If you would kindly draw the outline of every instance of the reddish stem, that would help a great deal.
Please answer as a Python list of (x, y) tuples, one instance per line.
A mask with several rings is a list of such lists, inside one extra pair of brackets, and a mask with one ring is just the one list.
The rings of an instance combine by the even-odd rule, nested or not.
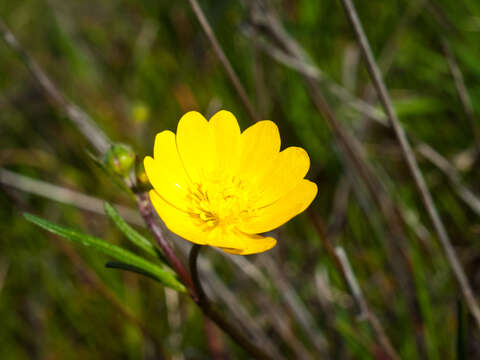
[(147, 193), (140, 193), (136, 195), (137, 204), (139, 211), (147, 226), (151, 232), (166, 258), (175, 271), (179, 276), (184, 284), (187, 288), (192, 299), (197, 302), (198, 298), (190, 275), (186, 268), (165, 238), (161, 230), (155, 222), (153, 214), (153, 208)]

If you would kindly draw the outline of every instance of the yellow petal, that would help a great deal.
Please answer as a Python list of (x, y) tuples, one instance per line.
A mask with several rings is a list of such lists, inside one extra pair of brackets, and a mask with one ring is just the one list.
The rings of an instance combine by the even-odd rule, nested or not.
[(246, 255), (254, 254), (264, 252), (273, 248), (276, 244), (276, 239), (269, 237), (265, 237), (258, 235), (251, 235), (242, 233), (240, 234), (242, 247), (237, 249), (231, 248), (220, 248), (224, 251), (231, 254)]
[(215, 140), (213, 134), (207, 121), (199, 112), (191, 111), (182, 116), (180, 120), (177, 129), (176, 141), (179, 154), (187, 173), (192, 181), (196, 183), (201, 183), (203, 179), (207, 178), (217, 167), (218, 163), (215, 146)]
[(280, 149), (280, 137), (278, 127), (272, 121), (264, 120), (256, 123), (245, 130), (241, 135), (241, 151), (240, 164), (238, 172), (239, 176), (252, 182), (258, 181), (268, 170), (278, 154)]
[(255, 234), (270, 231), (282, 225), (298, 214), (302, 212), (308, 207), (315, 197), (317, 193), (317, 185), (309, 180), (303, 179), (296, 187), (273, 204), (257, 210), (257, 215), (245, 223), (238, 226), (238, 228), (248, 234)]
[(182, 209), (186, 209), (186, 198), (189, 188), (188, 179), (183, 166), (181, 162), (176, 148), (175, 135), (170, 131), (164, 131), (156, 135), (154, 150), (154, 159), (148, 156), (144, 160), (144, 164), (145, 170), (150, 182), (156, 191), (164, 197), (169, 202)]
[(306, 175), (310, 166), (310, 160), (308, 154), (304, 149), (297, 147), (289, 147), (279, 153), (270, 170), (259, 183), (259, 189), (261, 193), (259, 201), (255, 203), (255, 206), (262, 207), (273, 203), (294, 188)]
[(151, 190), (149, 193), (151, 202), (158, 214), (169, 230), (187, 240), (197, 244), (205, 245), (205, 234), (200, 227), (197, 226), (192, 218), (189, 214), (178, 209), (167, 202), (155, 191)]
[(240, 239), (232, 234), (232, 232), (222, 227), (214, 227), (209, 231), (205, 240), (207, 245), (218, 247), (225, 247), (234, 249), (241, 247)]
[(206, 244), (211, 246), (218, 247), (229, 253), (246, 255), (266, 251), (272, 248), (276, 243), (276, 239), (269, 237), (264, 237), (256, 234), (250, 235), (234, 229), (229, 230), (217, 227), (210, 232), (206, 241)]
[(219, 171), (226, 175), (234, 175), (234, 173), (238, 167), (239, 155), (240, 133), (240, 128), (234, 115), (230, 112), (224, 110), (223, 109), (210, 118), (209, 123), (214, 136), (219, 165)]

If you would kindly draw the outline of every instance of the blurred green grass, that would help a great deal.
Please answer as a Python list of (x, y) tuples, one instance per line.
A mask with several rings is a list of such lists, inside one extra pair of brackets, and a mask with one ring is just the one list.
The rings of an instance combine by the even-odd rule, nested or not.
[[(141, 157), (151, 152), (155, 133), (165, 129), (174, 130), (182, 113), (195, 109), (209, 116), (218, 107), (235, 112), (244, 130), (249, 124), (248, 116), (186, 2), (117, 0), (91, 1), (28, 0), (0, 2), (0, 15), (28, 50), (67, 95), (90, 114), (112, 139), (131, 144)], [(59, 242), (25, 222), (18, 212), (27, 209), (58, 223), (69, 224), (116, 243), (127, 244), (105, 218), (4, 187), (0, 193), (0, 269), (6, 268), (5, 282), (0, 288), (0, 359), (70, 359), (151, 358), (155, 353), (137, 330), (129, 324), (84, 279), (59, 248)], [(480, 46), (480, 4), (477, 0), (448, 1), (426, 1), (421, 11), (398, 33), (394, 61), (386, 79), (402, 122), (411, 134), (432, 146), (449, 159), (473, 145), (472, 131), (463, 110), (441, 48), (440, 35), (447, 37), (461, 69), (476, 113), (480, 113)], [(0, 47), (0, 166), (104, 199), (133, 206), (130, 198), (91, 164), (85, 150), (89, 146), (65, 116), (50, 106), (17, 56), (1, 42)], [(313, 206), (326, 223), (331, 214), (333, 197), (339, 179), (345, 175), (342, 160), (328, 127), (312, 106), (300, 76), (258, 52), (242, 32), (246, 16), (245, 8), (237, 1), (201, 1), (224, 50), (257, 107), (265, 104), (263, 116), (278, 122), (284, 144), (305, 146), (313, 161), (310, 176), (319, 184), (319, 194)], [(367, 219), (356, 196), (352, 196), (348, 207), (346, 228), (339, 242), (345, 247), (368, 301), (403, 358), (420, 359), (415, 343), (415, 333), (405, 298), (394, 281), (384, 246), (385, 228), (381, 214), (373, 209)], [(105, 261), (80, 248), (75, 248), (86, 262), (140, 320), (147, 321), (169, 355), (181, 351), (188, 358), (209, 358), (200, 314), (187, 298), (179, 298), (180, 345), (172, 337), (164, 290), (152, 282), (103, 268)], [(426, 244), (419, 244), (414, 234), (409, 234), (408, 251), (423, 319), (428, 359), (456, 359), (457, 316), (455, 306), (460, 296), (446, 260), (431, 233)], [(275, 2), (288, 31), (304, 46), (319, 67), (334, 81), (341, 82), (346, 49), (355, 42), (339, 2), (299, 0)], [(312, 313), (317, 327), (326, 332), (326, 317), (318, 305), (313, 277), (316, 270), (325, 269), (332, 288), (344, 295), (348, 292), (304, 214), (283, 228), (275, 257)], [(480, 289), (479, 270), (478, 216), (459, 201), (441, 173), (428, 163), (421, 163), (444, 221), (476, 290)], [(430, 224), (389, 132), (375, 127), (367, 137), (369, 161), (386, 172), (381, 173), (395, 199), (430, 230)], [(334, 324), (340, 340), (328, 332), (326, 336), (336, 347), (335, 358), (369, 359), (377, 341), (366, 324), (357, 322), (355, 311), (347, 301), (337, 301), (334, 310)], [(355, 1), (376, 56), (389, 42), (411, 3), (401, 0), (385, 2)], [(234, 289), (240, 280), (229, 263), (214, 255), (213, 260), (218, 274)], [(478, 331), (471, 323), (466, 332), (471, 359), (479, 356)], [(360, 61), (354, 93), (362, 97), (369, 78)], [(479, 191), (479, 174), (476, 165), (463, 175), (472, 189)], [(256, 91), (255, 66), (262, 66), (266, 91)], [(351, 114), (341, 119), (353, 127), (359, 126), (362, 115)], [(246, 293), (237, 295), (254, 312), (258, 312)], [(338, 114), (349, 113), (342, 102), (332, 99)], [(238, 359), (247, 355), (225, 339)], [(305, 336), (299, 330), (299, 338), (311, 349)], [(282, 302), (272, 289), (273, 302)], [(449, 26), (442, 26), (438, 19), (447, 19)]]

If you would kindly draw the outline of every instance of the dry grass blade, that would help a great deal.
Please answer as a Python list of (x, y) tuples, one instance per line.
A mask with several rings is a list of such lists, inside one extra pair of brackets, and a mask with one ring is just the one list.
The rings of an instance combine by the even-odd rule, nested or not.
[(91, 117), (72, 103), (64, 96), (36, 62), (28, 54), (18, 41), (12, 32), (8, 28), (4, 22), (0, 18), (0, 35), (7, 45), (17, 53), (22, 59), (48, 98), (56, 105), (60, 106), (66, 113), (71, 120), (88, 140), (97, 151), (102, 154), (107, 151), (110, 146), (110, 141), (106, 135), (100, 129)]
[(242, 103), (253, 122), (260, 121), (260, 118), (253, 106), (243, 86), (226, 56), (221, 47), (197, 0), (188, 0), (201, 26), (212, 46), (215, 52), (225, 69), (230, 80), (239, 96)]
[(352, 295), (355, 299), (359, 307), (361, 312), (360, 316), (368, 319), (375, 332), (378, 334), (379, 340), (385, 350), (392, 360), (400, 360), (400, 358), (393, 347), (378, 319), (370, 312), (363, 294), (354, 274), (345, 252), (342, 247), (339, 246), (335, 248), (335, 253), (345, 272), (345, 278), (351, 290)]
[[(87, 195), (67, 188), (45, 182), (41, 180), (35, 179), (1, 168), (0, 169), (0, 183), (24, 192), (34, 194), (58, 202), (74, 206), (80, 209), (100, 214), (105, 214), (104, 207), (104, 200)], [(143, 226), (144, 222), (136, 210), (122, 205), (115, 205), (121, 215), (129, 222), (136, 225)]]
[(257, 359), (274, 359), (273, 355), (269, 354), (264, 348), (256, 344), (248, 339), (243, 332), (234, 325), (229, 323), (225, 318), (216, 311), (209, 299), (204, 292), (202, 284), (200, 280), (197, 264), (198, 255), (202, 246), (200, 245), (194, 244), (190, 250), (189, 261), (189, 267), (191, 276), (197, 299), (195, 300), (202, 310), (204, 314), (213, 320), (218, 326), (229, 334), (233, 339), (253, 356)]
[[(273, 37), (274, 43), (282, 44), (288, 41), (290, 43), (294, 41), (285, 31), (278, 31), (279, 25), (271, 16), (265, 17), (256, 16), (257, 21), (247, 34), (249, 36), (256, 39), (258, 47), (263, 50), (265, 54), (271, 57), (280, 63), (315, 81), (334, 95), (341, 99), (342, 103), (361, 113), (365, 119), (374, 121), (383, 126), (389, 127), (390, 125), (383, 112), (374, 107), (371, 103), (375, 100), (375, 88), (372, 86), (368, 86), (366, 92), (366, 101), (355, 97), (345, 88), (328, 78), (318, 67), (311, 63), (309, 59), (304, 57), (303, 50), (294, 54), (288, 54), (285, 49), (281, 48), (261, 39), (261, 35), (257, 29), (268, 29), (268, 35)], [(428, 148), (428, 151), (443, 163), (449, 163), (451, 169), (456, 168), (436, 150), (429, 145), (412, 137), (416, 145), (423, 148)], [(387, 71), (393, 59), (393, 54), (394, 46), (392, 44), (384, 50), (381, 62)], [(420, 10), (424, 4), (424, 1), (415, 6), (410, 7), (400, 25), (408, 23), (409, 19), (415, 16)], [(462, 163), (466, 162), (470, 168), (475, 154), (475, 152), (470, 149), (461, 154)], [(462, 200), (475, 211), (471, 201), (465, 201), (465, 197), (461, 195), (460, 199)], [(431, 157), (424, 157), (428, 160), (435, 166), (438, 167), (439, 162), (431, 161)], [(462, 186), (471, 194), (473, 192), (464, 185)], [(456, 183), (452, 181), (452, 185), (455, 187)], [(444, 171), (439, 166), (439, 170)], [(453, 179), (448, 177), (450, 181)], [(285, 48), (288, 46), (281, 46)]]
[(382, 104), (399, 143), (404, 157), (429, 216), (433, 224), (438, 237), (440, 241), (470, 310), (480, 328), (480, 309), (462, 266), (452, 245), (450, 239), (436, 208), (429, 190), (421, 172), (405, 132), (398, 119), (389, 94), (373, 55), (373, 54), (353, 3), (351, 0), (341, 0), (346, 12), (348, 18), (352, 26), (365, 58), (368, 70), (376, 88), (380, 101)]

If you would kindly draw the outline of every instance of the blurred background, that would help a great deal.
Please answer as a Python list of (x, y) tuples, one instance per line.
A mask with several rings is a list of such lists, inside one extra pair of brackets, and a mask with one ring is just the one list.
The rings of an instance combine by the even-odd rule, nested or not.
[[(384, 335), (401, 359), (480, 359), (479, 329), (469, 312), (407, 168), (395, 138), (377, 101), (356, 40), (339, 1), (203, 1), (200, 5), (260, 118), (277, 122), (284, 146), (304, 146), (313, 161), (308, 177), (318, 183), (319, 193), (309, 210), (275, 232), (279, 245), (268, 253), (246, 257), (226, 257), (211, 249), (203, 252), (202, 274), (208, 291), (226, 317), (233, 320), (262, 345), (288, 359), (387, 359), (393, 357), (381, 342)], [(101, 212), (103, 199), (123, 206), (122, 214), (148, 237), (131, 197), (95, 165), (88, 153), (95, 151), (59, 104), (51, 101), (28, 70), (23, 59), (4, 40), (0, 45), (0, 359), (171, 359), (249, 358), (248, 354), (205, 320), (188, 296), (175, 293), (146, 278), (105, 268), (106, 258), (36, 228), (20, 215), (24, 210), (128, 248), (132, 247)], [(0, 19), (67, 98), (84, 110), (112, 140), (131, 144), (140, 159), (152, 152), (155, 134), (166, 129), (175, 130), (181, 114), (194, 109), (208, 116), (223, 108), (235, 113), (243, 130), (253, 122), (187, 1), (116, 0), (84, 1), (39, 0), (1, 1)], [(476, 0), (392, 0), (387, 2), (359, 0), (355, 3), (393, 100), (394, 106), (407, 132), (444, 223), (473, 290), (480, 294), (480, 197), (478, 164), (480, 95), (480, 3)], [(356, 150), (351, 155), (312, 102), (321, 93)], [(358, 296), (341, 274), (347, 258), (363, 296)], [(173, 239), (182, 248), (184, 241)]]

